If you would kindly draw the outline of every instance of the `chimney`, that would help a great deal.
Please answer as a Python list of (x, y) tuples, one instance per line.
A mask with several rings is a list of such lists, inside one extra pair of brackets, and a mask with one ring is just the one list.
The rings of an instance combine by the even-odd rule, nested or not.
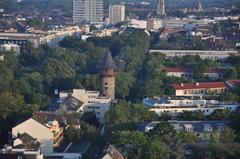
[(200, 83), (196, 82), (196, 86), (199, 86), (199, 84)]
[(182, 88), (184, 85), (183, 83), (180, 84)]

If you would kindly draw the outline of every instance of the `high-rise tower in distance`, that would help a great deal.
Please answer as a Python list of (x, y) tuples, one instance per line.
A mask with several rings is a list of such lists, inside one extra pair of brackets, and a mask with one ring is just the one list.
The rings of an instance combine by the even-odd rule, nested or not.
[(116, 66), (113, 59), (111, 54), (109, 50), (104, 57), (101, 65), (100, 76), (100, 91), (101, 95), (111, 98), (112, 100), (115, 99), (115, 74)]
[(79, 24), (85, 22), (93, 23), (97, 23), (103, 21), (103, 0), (73, 0), (73, 23), (75, 24)]
[(109, 16), (110, 22), (111, 24), (115, 24), (121, 22), (125, 20), (125, 5), (123, 4), (119, 4), (121, 5), (110, 5), (109, 8)]
[(165, 0), (157, 0), (157, 15), (160, 16), (165, 16), (166, 15), (165, 10)]
[(199, 0), (198, 3), (198, 7), (197, 8), (198, 12), (202, 12), (203, 10), (202, 4), (201, 0)]

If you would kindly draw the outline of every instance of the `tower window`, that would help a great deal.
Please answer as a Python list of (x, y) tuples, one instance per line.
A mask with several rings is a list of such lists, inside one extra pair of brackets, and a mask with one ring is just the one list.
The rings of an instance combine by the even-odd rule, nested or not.
[(105, 81), (105, 85), (108, 85), (107, 81), (106, 83)]

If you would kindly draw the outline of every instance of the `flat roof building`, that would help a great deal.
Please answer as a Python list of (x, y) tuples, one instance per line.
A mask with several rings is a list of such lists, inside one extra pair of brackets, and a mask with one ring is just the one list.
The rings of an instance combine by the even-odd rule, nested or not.
[(89, 23), (98, 23), (103, 21), (103, 2), (104, 4), (103, 0), (73, 0), (73, 22), (74, 24)]

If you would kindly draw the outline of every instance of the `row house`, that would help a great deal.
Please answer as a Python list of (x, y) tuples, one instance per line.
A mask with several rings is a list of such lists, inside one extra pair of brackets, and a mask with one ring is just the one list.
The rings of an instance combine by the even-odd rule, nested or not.
[[(209, 142), (211, 137), (210, 137), (212, 132), (215, 131), (221, 133), (227, 128), (229, 127), (230, 121), (181, 121), (171, 120), (169, 121), (168, 121), (174, 128), (177, 132), (185, 131), (186, 132), (191, 132), (195, 134), (201, 142)], [(154, 128), (157, 124), (161, 123), (161, 121), (153, 121), (145, 126), (145, 132), (148, 132)]]

